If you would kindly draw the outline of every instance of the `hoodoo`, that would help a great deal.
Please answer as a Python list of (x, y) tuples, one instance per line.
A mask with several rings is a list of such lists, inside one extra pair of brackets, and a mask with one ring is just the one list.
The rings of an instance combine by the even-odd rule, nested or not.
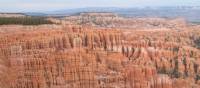
[[(62, 20), (60, 22), (65, 22), (65, 24), (54, 24), (31, 26), (8, 25), (8, 27), (4, 26), (0, 26), (0, 88), (200, 88), (200, 53), (199, 46), (200, 33), (199, 26), (187, 24), (184, 20), (172, 20), (160, 18), (138, 18), (136, 19), (119, 17), (119, 16), (108, 13), (84, 13), (79, 16), (71, 16), (61, 19), (51, 18), (51, 20)], [(83, 17), (84, 21), (79, 22)], [(105, 23), (106, 21), (106, 25), (101, 25)], [(88, 22), (89, 24), (83, 23)]]

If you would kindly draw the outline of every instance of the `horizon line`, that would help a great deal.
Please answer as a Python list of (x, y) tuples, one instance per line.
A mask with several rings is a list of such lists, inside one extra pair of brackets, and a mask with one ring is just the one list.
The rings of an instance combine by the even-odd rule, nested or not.
[(64, 9), (63, 7), (63, 9), (51, 10), (47, 10), (41, 11), (43, 10), (39, 11), (40, 10), (36, 11), (1, 11), (0, 9), (0, 13), (44, 13), (53, 12), (65, 10), (69, 10), (80, 9), (95, 8), (112, 8), (127, 9), (131, 9), (131, 8), (135, 9), (133, 8), (138, 9), (144, 9), (148, 8), (151, 9), (156, 8), (171, 7), (199, 7), (200, 9), (200, 5), (185, 5), (173, 6), (167, 5), (165, 6), (140, 6), (126, 7), (122, 7), (112, 6), (108, 7), (110, 6), (105, 7), (101, 6), (103, 7), (99, 6), (95, 7), (95, 6), (81, 7), (73, 7)]

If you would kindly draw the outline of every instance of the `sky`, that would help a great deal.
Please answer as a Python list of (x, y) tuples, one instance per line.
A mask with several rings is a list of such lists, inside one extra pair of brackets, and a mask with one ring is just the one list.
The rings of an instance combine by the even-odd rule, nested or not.
[(52, 11), (70, 9), (76, 8), (95, 7), (119, 7), (123, 8), (138, 7), (145, 7), (150, 6), (150, 7), (169, 6), (200, 6), (200, 0), (0, 0), (0, 12), (37, 12)]

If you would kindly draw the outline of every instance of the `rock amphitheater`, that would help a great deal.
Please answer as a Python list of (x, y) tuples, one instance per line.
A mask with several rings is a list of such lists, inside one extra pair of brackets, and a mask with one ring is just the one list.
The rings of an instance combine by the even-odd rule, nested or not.
[[(75, 17), (68, 17), (63, 19), (61, 24), (33, 26), (11, 25), (4, 25), (0, 26), (0, 88), (200, 88), (200, 26), (187, 23), (181, 19), (169, 20), (158, 18), (131, 19), (133, 20), (117, 17), (110, 17), (110, 21), (106, 16), (105, 19), (98, 20), (98, 17), (94, 23), (83, 20), (86, 24), (78, 22), (77, 20), (82, 18), (74, 16)], [(96, 25), (97, 22), (101, 24), (101, 22), (112, 22), (108, 25)]]

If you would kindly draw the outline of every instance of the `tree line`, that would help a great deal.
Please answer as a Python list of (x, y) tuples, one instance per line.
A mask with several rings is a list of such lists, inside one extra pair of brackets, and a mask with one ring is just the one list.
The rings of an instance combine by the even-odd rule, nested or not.
[(0, 17), (0, 25), (7, 25), (11, 24), (22, 25), (36, 25), (47, 24), (51, 24), (54, 23), (46, 19), (46, 17)]

